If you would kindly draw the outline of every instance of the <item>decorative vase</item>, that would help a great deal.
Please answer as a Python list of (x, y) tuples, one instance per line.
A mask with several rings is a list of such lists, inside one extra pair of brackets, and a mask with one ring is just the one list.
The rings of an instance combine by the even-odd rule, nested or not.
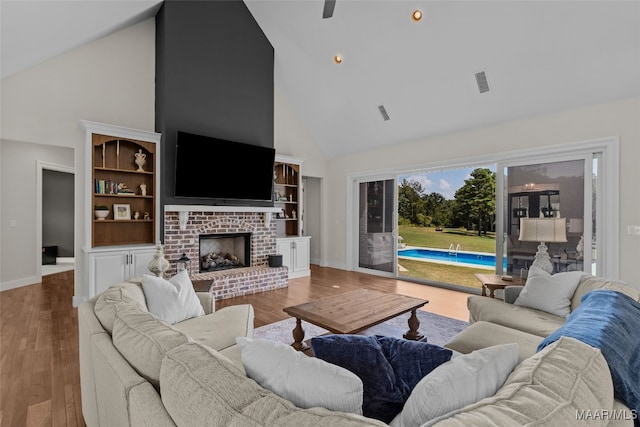
[(148, 265), (148, 270), (154, 274), (158, 277), (163, 277), (164, 273), (169, 267), (169, 263), (164, 257), (164, 253), (162, 245), (159, 244), (156, 246), (157, 250), (153, 258)]
[(138, 167), (137, 171), (140, 172), (144, 172), (143, 166), (145, 165), (146, 161), (146, 154), (143, 153), (141, 148), (135, 155), (135, 163)]
[(110, 211), (108, 210), (94, 210), (94, 214), (96, 219), (99, 220), (105, 220), (105, 218), (109, 215)]

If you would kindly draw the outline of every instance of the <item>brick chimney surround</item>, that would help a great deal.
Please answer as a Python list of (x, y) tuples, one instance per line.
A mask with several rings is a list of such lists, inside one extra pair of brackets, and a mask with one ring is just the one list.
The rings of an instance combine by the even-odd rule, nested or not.
[[(261, 207), (198, 206), (166, 205), (164, 216), (164, 247), (165, 257), (171, 265), (166, 273), (169, 277), (176, 273), (176, 262), (184, 252), (191, 260), (190, 276), (197, 290), (206, 290), (212, 293), (217, 300), (288, 287), (288, 267), (268, 267), (268, 255), (276, 253), (276, 226), (271, 220), (271, 214), (280, 210), (276, 208)], [(225, 270), (205, 272), (199, 272), (199, 236), (215, 234), (236, 234), (239, 233), (251, 233), (250, 266)]]

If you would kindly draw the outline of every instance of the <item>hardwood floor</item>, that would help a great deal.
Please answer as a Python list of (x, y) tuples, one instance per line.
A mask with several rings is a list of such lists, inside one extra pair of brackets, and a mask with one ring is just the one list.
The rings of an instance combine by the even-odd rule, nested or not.
[[(77, 310), (71, 304), (73, 293), (73, 270), (43, 277), (43, 283), (0, 292), (0, 426), (85, 426), (81, 411), (79, 376)], [(424, 298), (430, 301), (423, 309), (431, 312), (463, 320), (468, 320), (466, 301), (468, 294), (397, 280), (327, 268), (312, 266), (312, 276), (291, 280), (288, 288), (220, 301), (216, 303), (217, 308), (235, 304), (248, 303), (254, 305), (256, 327), (288, 318), (282, 310), (284, 307), (355, 289), (366, 288)]]
[(461, 320), (468, 321), (468, 313), (466, 301), (469, 294), (461, 292), (360, 273), (320, 267), (312, 265), (312, 272), (310, 277), (289, 280), (289, 287), (268, 292), (233, 298), (216, 302), (216, 307), (220, 308), (229, 305), (250, 303), (254, 306), (255, 314), (255, 327), (279, 321), (290, 317), (282, 311), (285, 307), (357, 289), (366, 288), (380, 291), (397, 293), (429, 300), (428, 304), (421, 309), (426, 311)]
[(5, 426), (85, 426), (81, 411), (79, 376), (77, 309), (72, 308), (73, 286), (73, 271), (43, 276), (43, 283), (0, 292), (0, 425)]

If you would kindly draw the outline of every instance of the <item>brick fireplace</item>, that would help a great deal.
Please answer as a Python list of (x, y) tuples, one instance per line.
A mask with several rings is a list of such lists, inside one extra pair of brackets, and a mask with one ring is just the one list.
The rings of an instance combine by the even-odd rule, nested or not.
[[(216, 299), (220, 299), (244, 295), (288, 286), (288, 271), (286, 267), (272, 268), (268, 266), (268, 255), (276, 253), (276, 239), (277, 235), (275, 223), (270, 221), (270, 212), (265, 210), (253, 211), (244, 211), (240, 208), (220, 207), (220, 211), (198, 210), (173, 206), (165, 206), (164, 227), (164, 247), (165, 257), (171, 265), (165, 275), (169, 277), (176, 273), (176, 262), (184, 252), (191, 260), (191, 272), (192, 280), (211, 281), (211, 285), (208, 290), (213, 293)], [(201, 273), (200, 236), (211, 237), (216, 235), (235, 239), (239, 236), (249, 236), (249, 260), (243, 259), (245, 267)], [(205, 207), (212, 210), (216, 207)]]

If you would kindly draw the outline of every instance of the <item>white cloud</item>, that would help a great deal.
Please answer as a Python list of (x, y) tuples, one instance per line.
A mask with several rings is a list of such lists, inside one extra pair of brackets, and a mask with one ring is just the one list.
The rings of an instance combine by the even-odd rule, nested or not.
[(440, 190), (447, 191), (451, 189), (451, 184), (447, 181), (446, 180), (441, 178), (439, 181), (439, 186)]
[(415, 175), (406, 176), (402, 177), (402, 178), (407, 180), (409, 182), (414, 181), (412, 182), (417, 182), (421, 184), (425, 194), (432, 192), (433, 183), (426, 175), (422, 174), (417, 174)]

